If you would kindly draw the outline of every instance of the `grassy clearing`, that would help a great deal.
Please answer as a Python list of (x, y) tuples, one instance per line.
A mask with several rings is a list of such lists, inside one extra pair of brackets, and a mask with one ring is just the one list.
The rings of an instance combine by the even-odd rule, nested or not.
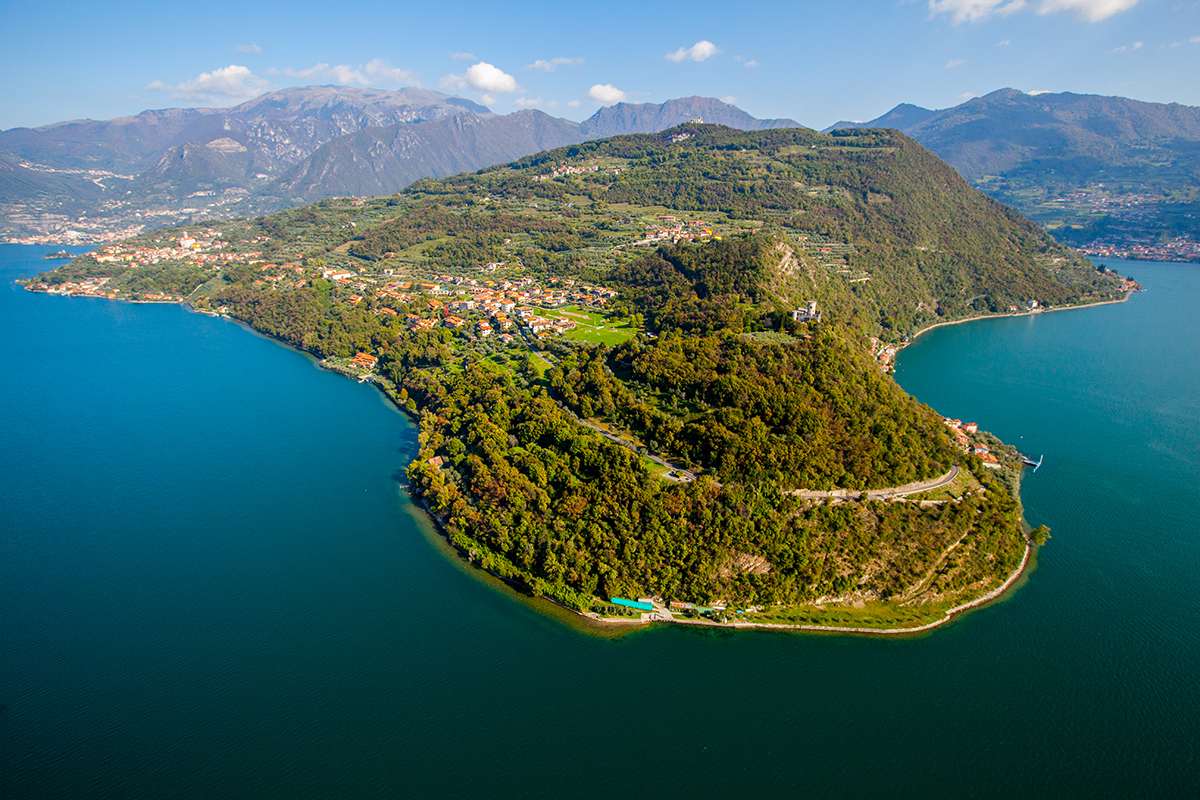
[(635, 336), (639, 330), (627, 322), (617, 323), (607, 319), (601, 314), (585, 310), (577, 306), (566, 306), (559, 309), (544, 310), (543, 316), (569, 319), (576, 323), (576, 328), (563, 334), (563, 338), (590, 344), (605, 344), (611, 346), (619, 344)]
[(545, 373), (553, 367), (547, 360), (537, 353), (531, 353), (531, 360), (534, 367), (537, 371), (542, 379), (545, 379)]
[(765, 623), (813, 625), (836, 627), (891, 628), (917, 627), (940, 620), (953, 604), (949, 602), (904, 606), (882, 601), (869, 601), (861, 608), (855, 608), (849, 604), (835, 604), (823, 606), (807, 605), (773, 608), (758, 612), (737, 615), (738, 621)]
[(656, 478), (661, 478), (672, 470), (667, 467), (643, 456), (639, 456), (639, 460), (651, 475)]
[(762, 344), (785, 345), (792, 344), (801, 340), (799, 338), (785, 333), (773, 331), (763, 331), (739, 334), (739, 338), (743, 340)]
[(943, 487), (911, 495), (906, 499), (913, 500), (933, 500), (937, 501), (956, 500), (971, 492), (981, 489), (981, 484), (966, 468), (962, 468), (953, 481)]

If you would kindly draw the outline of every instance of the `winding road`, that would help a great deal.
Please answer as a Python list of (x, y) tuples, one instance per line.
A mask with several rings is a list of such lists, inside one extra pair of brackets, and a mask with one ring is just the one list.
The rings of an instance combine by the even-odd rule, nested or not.
[[(954, 465), (947, 473), (936, 478), (911, 483), (896, 487), (870, 490), (864, 491), (869, 499), (885, 500), (905, 496), (946, 486), (958, 476), (960, 469), (958, 465)], [(818, 499), (835, 498), (842, 499), (862, 497), (864, 490), (843, 489), (827, 490), (816, 490), (796, 489), (789, 493), (807, 499)]]

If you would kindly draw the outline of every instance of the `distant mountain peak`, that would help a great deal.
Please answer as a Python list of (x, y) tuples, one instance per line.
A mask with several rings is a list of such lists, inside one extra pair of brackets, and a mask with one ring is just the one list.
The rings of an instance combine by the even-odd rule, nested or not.
[(758, 119), (735, 106), (712, 97), (692, 96), (668, 100), (661, 104), (647, 103), (620, 103), (602, 108), (582, 123), (581, 127), (587, 138), (598, 138), (631, 133), (653, 133), (684, 123), (699, 121), (745, 130), (756, 130), (785, 127), (805, 127), (790, 119)]
[(940, 112), (907, 103), (901, 103), (885, 114), (873, 120), (866, 122), (841, 121), (823, 130), (822, 133), (828, 133), (834, 130), (854, 128), (895, 128), (903, 131), (923, 122)]

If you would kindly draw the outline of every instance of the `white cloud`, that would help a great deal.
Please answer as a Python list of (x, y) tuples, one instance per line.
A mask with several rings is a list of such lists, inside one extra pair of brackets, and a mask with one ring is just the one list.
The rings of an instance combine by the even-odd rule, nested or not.
[(256, 76), (245, 66), (231, 65), (208, 73), (201, 73), (196, 79), (172, 85), (156, 79), (145, 88), (152, 91), (170, 91), (173, 98), (219, 105), (231, 105), (259, 95), (268, 90), (270, 84), (266, 79)]
[(464, 77), (469, 84), (479, 90), (491, 92), (507, 93), (520, 92), (521, 88), (513, 76), (507, 74), (498, 68), (488, 63), (481, 61), (468, 68)]
[(1139, 41), (1127, 46), (1123, 45), (1112, 49), (1111, 52), (1116, 53), (1121, 53), (1134, 51), (1144, 47), (1144, 42)]
[(576, 108), (581, 105), (581, 101), (577, 100), (572, 100), (567, 102), (567, 106), (572, 108)]
[[(950, 15), (952, 25), (983, 20), (993, 16), (1006, 16), (1028, 8), (1031, 4), (1026, 0), (928, 0), (930, 18), (943, 14)], [(1041, 15), (1068, 12), (1077, 19), (1088, 22), (1098, 22), (1134, 7), (1140, 0), (1038, 0), (1037, 13)]]
[(752, 60), (745, 62), (744, 67), (753, 68), (758, 67), (760, 63), (755, 60)]
[(1097, 22), (1134, 7), (1140, 0), (1041, 0), (1041, 4), (1038, 10), (1038, 14), (1048, 14), (1068, 11), (1078, 19), (1089, 22)]
[(737, 97), (731, 95), (720, 98), (720, 101), (727, 104), (732, 105), (736, 104), (737, 100)]
[(450, 52), (449, 55), (453, 60), (477, 60), (477, 57), (472, 53), (459, 51), (457, 52)]
[(1194, 36), (1196, 37), (1192, 37), (1189, 39), (1189, 43), (1200, 44), (1200, 36)]
[(995, 15), (1006, 16), (1022, 9), (1027, 5), (1026, 0), (929, 0), (928, 5), (931, 18), (939, 14), (950, 14), (953, 26), (964, 22), (974, 22)]
[(709, 40), (701, 40), (689, 48), (680, 48), (676, 51), (669, 53), (665, 56), (666, 59), (674, 62), (679, 63), (685, 60), (702, 61), (721, 52), (719, 48)]
[(1000, 41), (997, 45), (999, 47), (1007, 47), (1011, 45), (1011, 40), (1002, 40), (1004, 41)]
[(364, 67), (352, 67), (348, 65), (331, 65), (327, 63), (318, 63), (309, 68), (298, 70), (288, 67), (281, 72), (289, 77), (307, 80), (330, 80), (335, 83), (346, 85), (356, 84), (365, 86), (372, 85), (401, 85), (420, 86), (414, 73), (391, 66), (386, 60), (375, 58)]
[(542, 97), (533, 98), (517, 97), (514, 102), (515, 105), (522, 108), (532, 108), (539, 107), (543, 104)]
[(374, 82), (380, 82), (394, 84), (419, 85), (414, 73), (391, 66), (386, 60), (375, 58), (366, 65), (365, 70), (367, 77), (372, 78)]
[(1031, 96), (1036, 96), (1051, 93), (1051, 90), (1032, 90), (1026, 93)]
[(965, 92), (958, 97), (959, 101), (964, 102), (979, 96), (971, 92)]
[(445, 89), (460, 90), (469, 86), (477, 91), (489, 93), (515, 93), (523, 91), (513, 76), (509, 75), (493, 65), (486, 62), (481, 61), (468, 68), (462, 76), (452, 74), (443, 77), (439, 82), (439, 87)]
[(254, 55), (261, 54), (262, 48), (255, 43), (253, 43), (246, 45), (235, 45), (233, 48), (234, 51)]
[(966, 59), (950, 59), (944, 66), (945, 69), (951, 69), (966, 63)]
[(593, 86), (588, 90), (587, 95), (590, 99), (600, 105), (610, 105), (625, 101), (628, 95), (611, 84), (598, 84)]
[(530, 64), (525, 65), (524, 69), (529, 69), (542, 70), (548, 72), (554, 72), (558, 66), (576, 66), (584, 63), (584, 58), (575, 58), (558, 57), (547, 60), (540, 59)]

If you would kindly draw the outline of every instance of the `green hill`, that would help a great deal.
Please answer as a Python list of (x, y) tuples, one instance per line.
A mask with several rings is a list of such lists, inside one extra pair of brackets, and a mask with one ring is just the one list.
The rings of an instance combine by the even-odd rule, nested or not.
[[(752, 607), (761, 621), (822, 623), (834, 617), (877, 629), (938, 621), (947, 609), (996, 589), (1021, 564), (1025, 546), (1016, 489), (1020, 466), (1015, 452), (990, 440), (992, 468), (966, 450), (934, 411), (904, 394), (873, 358), (868, 334), (895, 340), (929, 322), (963, 318), (1028, 299), (1059, 305), (1114, 297), (1120, 281), (1078, 259), (1022, 217), (973, 190), (957, 173), (902, 133), (879, 130), (828, 136), (795, 127), (749, 133), (711, 125), (685, 125), (661, 133), (625, 136), (564, 147), (471, 174), (420, 182), (389, 198), (328, 200), (266, 217), (149, 234), (78, 260), (31, 282), (30, 289), (145, 299), (184, 297), (197, 308), (222, 312), (323, 358), (331, 369), (371, 376), (420, 423), (420, 450), (407, 479), (470, 561), (574, 608), (613, 615), (610, 597), (658, 596), (714, 608)], [(896, 488), (943, 477), (951, 484), (909, 497)], [(815, 299), (821, 318), (793, 312)]]
[(867, 123), (838, 123), (834, 129), (889, 127), (901, 129), (951, 164), (979, 188), (1045, 226), (1064, 242), (1083, 245), (1100, 240), (1161, 242), (1182, 236), (1200, 243), (1200, 197), (1196, 189), (1200, 170), (1200, 108), (1173, 104), (1148, 103), (1120, 97), (1058, 93), (1028, 94), (1005, 88), (946, 110), (932, 111), (905, 104)]

